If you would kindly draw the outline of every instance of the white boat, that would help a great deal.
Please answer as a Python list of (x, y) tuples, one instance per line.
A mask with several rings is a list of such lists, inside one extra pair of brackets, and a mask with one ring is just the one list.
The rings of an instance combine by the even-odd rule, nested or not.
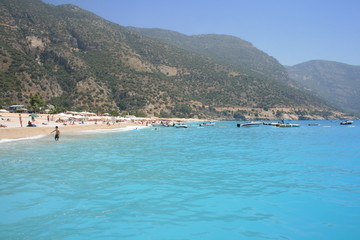
[(180, 124), (180, 123), (173, 125), (177, 128), (188, 128), (188, 126), (183, 123)]
[(238, 124), (237, 123), (237, 127), (260, 127), (258, 126), (262, 125), (264, 124), (261, 122), (248, 122), (250, 123)]
[(269, 122), (264, 122), (263, 125), (276, 126), (278, 124), (280, 123), (273, 122), (267, 123)]
[(300, 124), (285, 123), (279, 123), (275, 126), (280, 127), (300, 127)]
[(352, 121), (347, 120), (340, 122), (340, 125), (350, 125), (354, 122)]

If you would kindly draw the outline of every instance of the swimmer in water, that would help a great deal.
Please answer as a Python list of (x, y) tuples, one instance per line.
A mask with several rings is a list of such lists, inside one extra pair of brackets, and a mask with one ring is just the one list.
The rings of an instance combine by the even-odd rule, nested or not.
[(54, 131), (50, 132), (52, 133), (55, 132), (55, 141), (59, 141), (60, 132), (58, 128), (58, 126), (56, 126)]

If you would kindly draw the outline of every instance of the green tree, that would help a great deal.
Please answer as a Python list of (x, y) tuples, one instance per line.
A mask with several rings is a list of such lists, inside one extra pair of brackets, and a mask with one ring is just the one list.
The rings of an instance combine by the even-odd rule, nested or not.
[(281, 119), (283, 116), (284, 112), (280, 110), (277, 110), (275, 116), (279, 119)]
[(240, 111), (242, 110), (235, 112), (233, 116), (236, 120), (246, 120), (246, 117), (243, 115), (246, 114), (246, 111)]
[(109, 114), (112, 116), (119, 116), (119, 112), (116, 110), (111, 110), (110, 112), (109, 110)]
[(175, 108), (172, 110), (173, 115), (177, 116), (178, 117), (192, 117), (192, 108), (187, 104), (177, 104), (173, 107)]
[(39, 111), (41, 106), (43, 106), (43, 99), (42, 101), (41, 97), (39, 93), (34, 94), (36, 95), (30, 95), (30, 105), (31, 111), (36, 112), (38, 112)]
[(53, 114), (57, 114), (62, 112), (66, 112), (66, 109), (64, 107), (60, 106), (55, 106), (51, 111), (50, 113)]

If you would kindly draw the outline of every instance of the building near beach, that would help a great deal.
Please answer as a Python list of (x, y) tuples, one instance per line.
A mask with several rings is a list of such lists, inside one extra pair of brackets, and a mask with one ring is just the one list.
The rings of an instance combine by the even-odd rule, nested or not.
[(8, 106), (7, 109), (9, 112), (14, 113), (25, 113), (29, 111), (23, 106), (25, 105), (10, 105), (12, 106)]

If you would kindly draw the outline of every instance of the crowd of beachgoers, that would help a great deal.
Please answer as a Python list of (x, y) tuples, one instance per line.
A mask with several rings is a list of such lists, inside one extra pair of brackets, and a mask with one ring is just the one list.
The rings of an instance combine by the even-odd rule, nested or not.
[(46, 127), (58, 125), (64, 125), (62, 126), (73, 125), (85, 125), (92, 124), (96, 125), (99, 124), (114, 125), (120, 123), (130, 123), (146, 125), (150, 124), (158, 120), (154, 118), (138, 118), (133, 116), (123, 117), (117, 117), (105, 115), (103, 116), (98, 116), (94, 114), (90, 113), (86, 114), (64, 113), (56, 114), (37, 114), (15, 113), (0, 113), (0, 123), (2, 128), (27, 127)]
[(80, 113), (74, 112), (70, 112), (55, 114), (41, 114), (19, 113), (0, 112), (0, 140), (5, 139), (14, 139), (28, 137), (50, 133), (57, 125), (61, 130), (61, 132), (70, 132), (101, 129), (116, 128), (121, 128), (133, 126), (141, 126), (145, 127), (154, 124), (159, 123), (162, 119), (154, 118), (140, 118), (133, 116), (127, 116), (123, 117), (115, 116), (110, 116), (109, 114), (101, 115), (85, 112)]

